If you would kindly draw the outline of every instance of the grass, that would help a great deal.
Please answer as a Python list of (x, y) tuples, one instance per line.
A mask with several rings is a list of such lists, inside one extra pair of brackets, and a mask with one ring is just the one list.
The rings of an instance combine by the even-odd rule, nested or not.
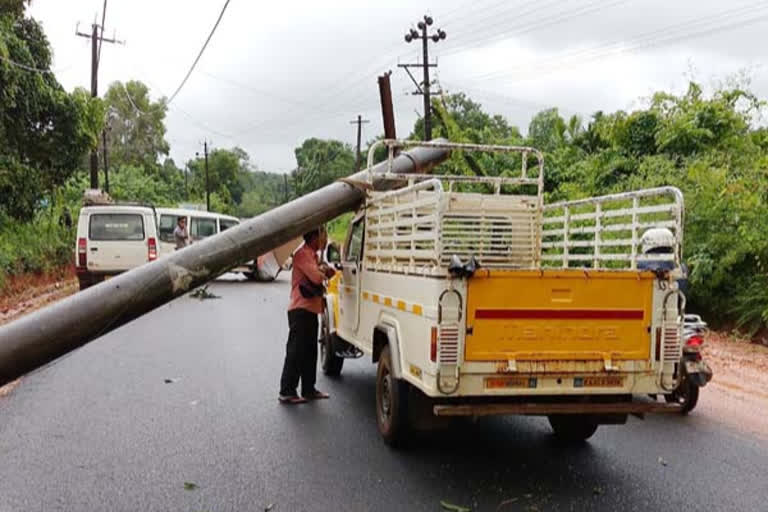
[(57, 219), (46, 216), (42, 216), (29, 223), (20, 223), (0, 217), (0, 294), (2, 294), (14, 277), (29, 274), (45, 274), (53, 272), (73, 262), (74, 252), (74, 228), (68, 228), (59, 224)]

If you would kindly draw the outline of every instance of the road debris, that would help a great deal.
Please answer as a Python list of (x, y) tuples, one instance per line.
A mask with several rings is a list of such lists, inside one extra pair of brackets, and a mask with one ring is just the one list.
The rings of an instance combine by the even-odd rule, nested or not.
[(270, 512), (274, 507), (274, 505), (275, 504), (271, 503), (264, 508), (264, 512)]
[(518, 497), (514, 497), (505, 500), (500, 503), (499, 504), (496, 509), (497, 512), (501, 510), (501, 509), (518, 501)]
[(192, 291), (189, 296), (192, 298), (196, 298), (200, 300), (211, 299), (218, 299), (222, 297), (214, 294), (208, 290), (208, 284)]
[(601, 495), (603, 494), (603, 490), (600, 486), (597, 486), (593, 487), (593, 494), (596, 495)]
[(198, 485), (192, 482), (184, 482), (184, 489), (188, 491), (192, 491), (198, 489), (199, 487)]
[(177, 378), (165, 378), (164, 381), (164, 383), (169, 384), (175, 383), (179, 381), (181, 379)]
[(658, 460), (659, 464), (661, 464), (663, 466), (667, 466), (668, 464), (668, 462), (664, 459), (661, 457), (659, 457)]
[(471, 512), (471, 509), (469, 508), (457, 505), (441, 500), (440, 504), (443, 509), (453, 512)]

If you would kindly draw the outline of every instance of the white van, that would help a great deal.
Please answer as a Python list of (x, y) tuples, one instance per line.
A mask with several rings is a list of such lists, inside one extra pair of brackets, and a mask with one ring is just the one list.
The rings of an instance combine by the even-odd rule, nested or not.
[(158, 255), (158, 241), (154, 208), (146, 206), (122, 205), (107, 205), (87, 206), (82, 208), (79, 215), (75, 253), (75, 266), (81, 290), (100, 282), (109, 276), (115, 275), (156, 259)]
[(239, 224), (239, 219), (228, 215), (211, 212), (177, 208), (156, 208), (158, 231), (160, 242), (160, 252), (161, 256), (172, 254), (175, 250), (174, 232), (179, 218), (185, 217), (188, 231), (192, 243), (216, 234)]
[[(160, 253), (161, 257), (173, 253), (175, 249), (174, 231), (180, 218), (185, 217), (188, 231), (192, 243), (226, 230), (239, 224), (240, 220), (233, 216), (206, 211), (178, 208), (156, 208)], [(257, 260), (249, 261), (229, 271), (235, 273), (241, 273), (249, 279), (259, 281), (270, 281), (275, 279), (292, 252), (300, 243), (302, 239), (298, 238), (288, 242), (273, 250), (261, 256)]]

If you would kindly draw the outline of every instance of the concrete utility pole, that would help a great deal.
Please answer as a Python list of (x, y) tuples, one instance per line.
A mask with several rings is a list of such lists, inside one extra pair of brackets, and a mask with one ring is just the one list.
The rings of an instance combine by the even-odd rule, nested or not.
[(108, 164), (107, 141), (107, 129), (105, 128), (102, 132), (103, 159), (104, 172), (105, 180), (105, 190), (108, 194), (110, 189), (109, 184)]
[[(203, 141), (204, 149), (204, 156), (205, 178), (205, 185), (206, 207), (206, 211), (210, 211), (210, 195), (209, 176), (208, 153), (208, 147), (207, 140)], [(199, 153), (196, 152), (195, 155), (199, 160)]]
[(356, 172), (360, 172), (361, 162), (361, 138), (362, 124), (369, 123), (369, 120), (362, 119), (361, 115), (358, 115), (356, 120), (350, 121), (350, 124), (357, 124), (357, 143), (356, 162), (356, 166), (355, 168)]
[[(82, 37), (91, 38), (91, 96), (95, 98), (98, 96), (98, 71), (100, 59), (100, 55), (101, 43), (106, 42), (116, 44), (123, 44), (123, 42), (113, 38), (107, 38), (103, 37), (103, 26), (94, 22), (92, 25), (92, 30), (90, 34), (81, 32), (76, 29), (76, 35)], [(94, 189), (98, 189), (98, 157), (97, 148), (93, 148), (90, 155), (90, 187)], [(106, 6), (105, 1), (103, 14), (102, 21), (105, 18)]]
[[(140, 266), (0, 327), (0, 386), (45, 365), (87, 343), (219, 276), (231, 268), (258, 257), (345, 212), (357, 209), (365, 198), (367, 187), (390, 188), (399, 183), (377, 177), (388, 170), (388, 162), (382, 162), (371, 169), (359, 172), (342, 181), (338, 181), (246, 221), (219, 234), (207, 238), (181, 250)], [(438, 147), (423, 147), (403, 152), (392, 161), (392, 173), (426, 173), (449, 156), (449, 150)]]
[[(422, 21), (418, 22), (417, 26), (420, 32), (412, 28), (405, 36), (405, 41), (408, 43), (418, 39), (422, 39), (422, 48), (423, 60), (421, 64), (398, 64), (398, 67), (404, 68), (416, 86), (417, 90), (414, 95), (424, 95), (424, 140), (428, 141), (432, 139), (431, 125), (430, 81), (429, 76), (429, 68), (438, 66), (435, 64), (430, 64), (428, 54), (428, 42), (430, 39), (435, 43), (446, 38), (446, 32), (439, 28), (433, 35), (428, 34), (428, 27), (433, 24), (433, 19), (429, 16), (425, 15)], [(410, 67), (423, 67), (423, 89), (410, 72)]]
[(388, 72), (378, 77), (378, 81), (382, 114), (385, 139), (397, 139), (396, 134), (394, 114), (390, 79), (391, 71)]

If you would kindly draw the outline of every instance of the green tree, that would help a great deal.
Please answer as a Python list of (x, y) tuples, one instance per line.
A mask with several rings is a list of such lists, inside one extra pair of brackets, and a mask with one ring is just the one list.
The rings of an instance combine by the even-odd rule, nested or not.
[(157, 166), (161, 158), (169, 154), (169, 145), (165, 138), (166, 130), (164, 122), (167, 111), (166, 99), (162, 98), (154, 102), (150, 99), (148, 86), (139, 81), (132, 80), (124, 83), (117, 81), (111, 84), (104, 98), (107, 110), (108, 150), (112, 161), (116, 166), (125, 165), (138, 165), (150, 170)]
[(326, 140), (311, 138), (304, 141), (302, 145), (294, 150), (298, 167), (292, 173), (292, 179), (296, 196), (300, 196), (322, 187), (340, 178), (348, 176), (355, 167), (355, 153), (349, 145), (337, 140)]
[(70, 94), (63, 90), (50, 70), (51, 52), (49, 44), (40, 24), (22, 15), (23, 2), (7, 2), (0, 18), (0, 80), (0, 184), (0, 210), (18, 220), (30, 220), (41, 205), (40, 199), (46, 194), (52, 194), (54, 187), (61, 185), (74, 173), (86, 152), (95, 145), (103, 122), (103, 109), (100, 101), (91, 99), (83, 90), (77, 90)]

